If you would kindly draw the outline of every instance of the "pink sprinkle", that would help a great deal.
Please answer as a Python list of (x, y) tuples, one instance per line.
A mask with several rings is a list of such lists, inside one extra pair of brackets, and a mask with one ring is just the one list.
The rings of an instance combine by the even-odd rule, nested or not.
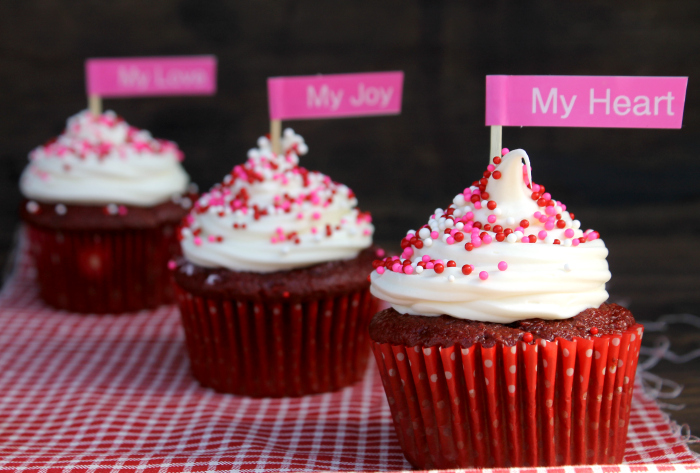
[[(403, 254), (408, 255), (408, 257), (412, 256), (414, 254), (414, 250), (410, 247), (406, 247), (403, 252)], [(406, 258), (405, 256), (404, 258)]]
[(504, 261), (502, 261), (498, 263), (498, 269), (501, 271), (505, 271), (508, 267), (507, 263)]
[(410, 239), (414, 237), (415, 235), (416, 234), (412, 233), (409, 232), (406, 237), (406, 238), (410, 240)]
[(395, 255), (396, 256), (392, 256), (392, 260), (400, 260), (400, 257)]
[(430, 262), (427, 262), (426, 265), (426, 269), (433, 269), (434, 267), (434, 263)]
[(494, 215), (489, 215), (487, 219), (489, 223), (495, 223), (497, 219), (498, 218)]
[(544, 226), (547, 231), (549, 231), (553, 230), (555, 226), (554, 222), (547, 221)]
[(502, 155), (504, 155), (508, 153), (509, 151), (509, 149), (507, 148), (503, 148), (501, 151)]
[(414, 272), (414, 268), (410, 265), (407, 265), (403, 267), (403, 272), (406, 274), (411, 274)]
[(574, 230), (572, 229), (567, 229), (566, 231), (565, 229), (564, 236), (567, 238), (573, 238), (574, 234)]
[(371, 233), (369, 229), (365, 229), (363, 232), (363, 235), (366, 236), (370, 235)]
[(444, 264), (443, 260), (439, 259), (435, 260), (434, 264), (441, 264), (445, 265)]
[(572, 239), (572, 246), (574, 246), (574, 247), (579, 245), (579, 243), (580, 243), (578, 239), (574, 239), (573, 241)]
[(598, 234), (598, 233), (594, 231), (595, 232), (590, 233), (587, 237), (587, 241), (592, 241), (597, 239), (599, 235)]
[(301, 212), (297, 214), (297, 219), (303, 219), (304, 216), (303, 213), (301, 213)]
[(169, 260), (168, 263), (168, 267), (170, 270), (174, 270), (175, 269), (177, 265), (175, 261), (173, 260)]
[(321, 215), (319, 212), (315, 212), (312, 214), (312, 218), (315, 219), (320, 219)]
[(127, 215), (128, 211), (127, 207), (123, 205), (120, 205), (118, 208), (118, 214), (122, 216)]
[(516, 227), (515, 231), (519, 231), (524, 233), (524, 228), (521, 226), (517, 226), (519, 227)]
[(376, 268), (376, 272), (381, 275), (382, 274), (385, 272), (385, 268), (384, 266), (380, 266)]
[(543, 230), (538, 233), (538, 237), (540, 240), (544, 240), (547, 236), (548, 235), (547, 231)]
[(202, 241), (200, 237), (194, 237), (194, 239), (193, 240), (195, 245), (200, 246), (202, 243)]
[(278, 238), (274, 236), (269, 240), (273, 243), (273, 244), (278, 242)]
[(468, 213), (464, 216), (469, 220), (473, 220), (474, 216), (473, 212), (469, 211), (471, 212), (466, 212)]
[(469, 188), (465, 188), (463, 192), (463, 193), (467, 198), (471, 196), (472, 192), (473, 191)]
[(538, 211), (533, 214), (533, 215), (536, 219), (540, 219), (540, 218), (542, 215), (542, 213)]
[(471, 242), (475, 248), (477, 248), (481, 246), (482, 242), (481, 238), (477, 237), (472, 237)]
[(546, 222), (548, 219), (549, 218), (545, 215), (541, 215), (538, 220), (542, 223)]
[(450, 245), (454, 244), (455, 242), (454, 238), (451, 236), (447, 238), (446, 241), (447, 244)]
[(437, 239), (439, 237), (439, 233), (436, 231), (432, 231), (430, 235), (431, 238), (433, 239)]
[(533, 184), (532, 187), (532, 191), (535, 192), (539, 192), (540, 189), (540, 185), (538, 184)]
[(550, 200), (551, 198), (551, 194), (547, 192), (543, 194), (542, 197), (543, 198), (546, 200)]
[(528, 236), (523, 236), (521, 240), (522, 243), (529, 243), (529, 239)]
[(375, 254), (379, 257), (383, 257), (385, 254), (385, 250), (381, 248), (377, 249)]
[(487, 234), (483, 236), (482, 240), (483, 244), (490, 244), (492, 241), (492, 237), (489, 235)]
[(214, 235), (209, 235), (208, 237), (208, 241), (210, 242), (214, 242), (216, 239)]
[(395, 272), (403, 272), (401, 271), (402, 267), (402, 264), (398, 262), (392, 265), (392, 270)]
[(428, 262), (429, 262), (431, 258), (430, 257), (429, 255), (423, 255), (422, 257), (422, 261), (427, 263)]
[(550, 216), (555, 215), (556, 215), (556, 211), (554, 207), (555, 206), (547, 206), (545, 209), (545, 213)]
[[(318, 230), (317, 229), (316, 227), (312, 227), (311, 229), (311, 233), (314, 234), (316, 234)], [(383, 250), (381, 250), (382, 252), (383, 254)], [(380, 255), (378, 254), (378, 256), (382, 256)]]
[(482, 208), (481, 202), (478, 201), (474, 203), (474, 208), (478, 210)]
[(562, 211), (566, 211), (566, 205), (559, 203), (559, 204), (562, 209)]
[(495, 166), (493, 164), (489, 164), (487, 167), (487, 169), (489, 172), (493, 172), (495, 170)]
[(479, 274), (479, 278), (482, 280), (487, 280), (489, 276), (488, 272), (484, 271), (481, 271)]

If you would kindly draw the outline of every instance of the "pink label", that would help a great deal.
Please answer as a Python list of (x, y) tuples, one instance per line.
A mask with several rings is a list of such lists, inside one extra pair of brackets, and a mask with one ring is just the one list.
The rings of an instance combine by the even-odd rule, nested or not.
[(631, 128), (681, 128), (688, 77), (574, 76), (516, 76), (494, 75), (486, 77), (486, 125), (525, 126), (608, 127)]
[(173, 95), (213, 95), (216, 91), (216, 77), (217, 61), (214, 56), (184, 56), (178, 57), (109, 58), (105, 59), (87, 59), (86, 64), (86, 82), (88, 95), (98, 95), (104, 97), (119, 97)]
[(308, 76), (268, 78), (268, 91), (270, 119), (290, 119), (331, 118), (370, 115), (382, 115), (399, 114), (401, 110), (403, 79), (403, 72), (390, 72)]

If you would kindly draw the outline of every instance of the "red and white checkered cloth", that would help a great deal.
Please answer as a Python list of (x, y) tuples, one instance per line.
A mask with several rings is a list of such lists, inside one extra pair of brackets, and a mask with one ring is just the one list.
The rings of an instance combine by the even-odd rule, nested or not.
[[(373, 362), (362, 383), (338, 392), (295, 399), (252, 399), (222, 394), (200, 387), (190, 374), (178, 312), (173, 306), (131, 315), (113, 316), (88, 316), (56, 311), (39, 302), (26, 255), (22, 252), (14, 275), (0, 294), (0, 470), (25, 471), (196, 471), (373, 471), (410, 470), (397, 441), (379, 375)], [(612, 467), (572, 467), (544, 470), (565, 473), (601, 473), (700, 469), (695, 457), (654, 402), (644, 397), (638, 388), (633, 402), (625, 465)]]

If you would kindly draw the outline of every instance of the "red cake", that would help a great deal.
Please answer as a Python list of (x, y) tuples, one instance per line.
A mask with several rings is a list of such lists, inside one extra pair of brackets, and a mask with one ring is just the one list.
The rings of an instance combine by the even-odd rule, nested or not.
[(166, 261), (180, 252), (175, 229), (189, 209), (195, 196), (188, 189), (189, 178), (180, 165), (182, 154), (174, 143), (152, 138), (148, 132), (132, 127), (111, 111), (96, 117), (85, 110), (68, 120), (67, 127), (61, 135), (30, 152), (30, 161), (21, 178), (20, 187), (25, 197), (20, 211), (27, 228), (27, 236), (35, 264), (42, 299), (56, 308), (85, 313), (119, 313), (151, 308), (174, 301)]

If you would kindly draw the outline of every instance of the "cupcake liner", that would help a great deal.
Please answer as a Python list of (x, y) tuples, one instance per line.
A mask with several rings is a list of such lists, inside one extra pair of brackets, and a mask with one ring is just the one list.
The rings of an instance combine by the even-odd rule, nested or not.
[(273, 397), (296, 396), (337, 390), (362, 379), (370, 352), (368, 333), (369, 322), (376, 311), (377, 302), (366, 289), (316, 300), (299, 302), (291, 298), (282, 301), (260, 302), (207, 298), (191, 294), (176, 285), (176, 294), (182, 317), (193, 374), (201, 384), (222, 392), (259, 397)]
[(399, 440), (407, 460), (418, 469), (484, 467), (556, 466), (580, 464), (621, 463), (624, 453), (636, 369), (643, 330), (641, 325), (637, 324), (620, 334), (568, 341), (560, 338), (552, 342), (541, 340), (534, 344), (518, 343), (512, 348), (499, 343), (490, 348), (477, 344), (467, 348), (411, 347), (372, 343)]
[(27, 224), (27, 234), (31, 253), (36, 267), (41, 299), (56, 308), (85, 313), (120, 313), (156, 307), (174, 301), (174, 295), (166, 262), (180, 251), (173, 225), (164, 225), (156, 228), (137, 230), (55, 230)]

